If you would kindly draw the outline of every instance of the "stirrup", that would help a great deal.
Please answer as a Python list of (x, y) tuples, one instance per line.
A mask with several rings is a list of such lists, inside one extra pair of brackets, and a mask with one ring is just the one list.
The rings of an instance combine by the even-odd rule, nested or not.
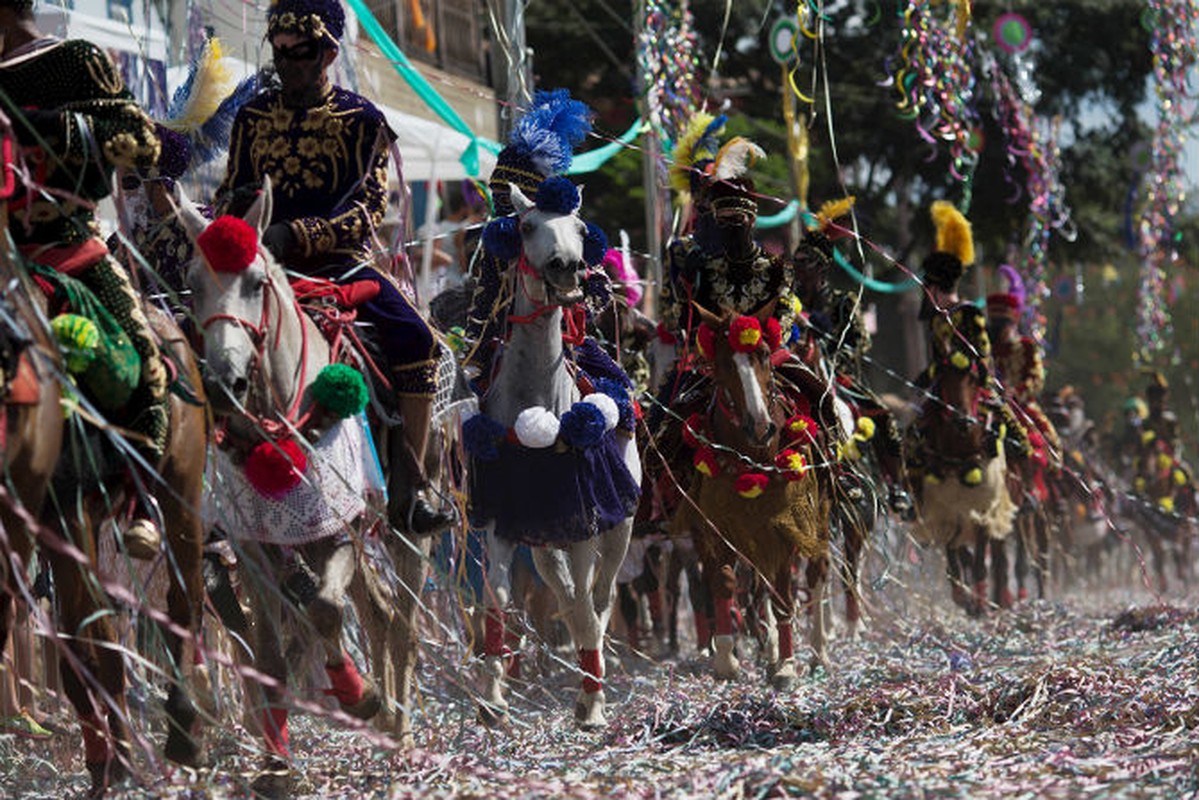
[(138, 518), (133, 520), (123, 533), (118, 534), (129, 556), (142, 560), (152, 560), (157, 557), (161, 549), (162, 537), (157, 525), (152, 520), (145, 518)]

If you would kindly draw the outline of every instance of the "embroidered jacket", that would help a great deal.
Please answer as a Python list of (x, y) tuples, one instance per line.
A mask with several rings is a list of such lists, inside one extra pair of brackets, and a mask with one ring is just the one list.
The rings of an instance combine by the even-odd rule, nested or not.
[(10, 230), (18, 246), (26, 244), (75, 245), (99, 235), (92, 204), (110, 194), (112, 170), (116, 167), (150, 167), (158, 158), (159, 142), (150, 119), (133, 99), (111, 61), (97, 46), (83, 40), (51, 41), (47, 45), (37, 44), (0, 62), (0, 103), (11, 119), (33, 180), (43, 188), (35, 196), (26, 192), (18, 180), (16, 196), (9, 202)]
[(301, 253), (287, 265), (306, 274), (329, 273), (336, 275), (370, 258), (372, 233), (382, 221), (387, 205), (388, 150), (395, 137), (380, 110), (366, 99), (334, 85), (327, 92), (322, 104), (308, 109), (285, 108), (279, 89), (268, 89), (241, 107), (232, 128), (227, 174), (215, 196), (216, 215), (221, 215), (247, 193), (258, 189), (264, 176), (270, 175), (273, 195), (272, 222), (289, 222)]

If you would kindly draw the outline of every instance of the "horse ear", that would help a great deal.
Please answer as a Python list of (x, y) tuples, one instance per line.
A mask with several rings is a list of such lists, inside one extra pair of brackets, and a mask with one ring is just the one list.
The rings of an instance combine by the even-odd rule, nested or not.
[(269, 176), (264, 176), (262, 187), (258, 195), (244, 216), (244, 220), (258, 231), (259, 238), (271, 222), (273, 206), (271, 182)]
[(193, 202), (187, 197), (178, 181), (174, 188), (173, 198), (177, 217), (183, 226), (190, 239), (194, 240), (208, 226), (208, 220), (200, 214)]
[(511, 202), (517, 214), (523, 214), (531, 209), (535, 207), (535, 203), (526, 196), (516, 184), (509, 184)]
[(754, 314), (760, 323), (765, 323), (767, 319), (773, 317), (780, 298), (777, 297), (772, 299), (757, 311)]
[(692, 301), (692, 306), (700, 320), (714, 329), (720, 329), (722, 322), (722, 317), (712, 312), (701, 305), (698, 302)]

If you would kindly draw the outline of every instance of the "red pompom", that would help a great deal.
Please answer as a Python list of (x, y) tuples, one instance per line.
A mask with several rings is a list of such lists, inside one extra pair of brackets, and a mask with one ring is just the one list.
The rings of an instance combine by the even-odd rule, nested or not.
[(757, 349), (763, 339), (761, 322), (756, 317), (741, 316), (734, 319), (730, 324), (728, 334), (729, 343), (735, 352), (744, 353), (752, 352)]
[(736, 490), (740, 496), (746, 499), (755, 499), (761, 495), (768, 486), (769, 480), (766, 475), (759, 473), (747, 472), (737, 477), (734, 484)]
[(664, 322), (658, 322), (656, 329), (656, 335), (659, 341), (667, 345), (673, 345), (677, 343), (677, 340), (675, 336), (666, 326)]
[(772, 351), (780, 348), (782, 344), (782, 335), (781, 324), (777, 318), (771, 317), (766, 320), (764, 331), (764, 335), (768, 345)]
[(268, 498), (278, 500), (291, 491), (299, 482), (308, 465), (306, 454), (294, 439), (288, 439), (276, 442), (264, 442), (256, 446), (247, 457), (244, 467), (247, 481), (261, 494)]
[(238, 217), (227, 215), (216, 218), (197, 238), (196, 243), (210, 266), (217, 272), (236, 273), (246, 269), (256, 258), (258, 250), (258, 235), (254, 227)]

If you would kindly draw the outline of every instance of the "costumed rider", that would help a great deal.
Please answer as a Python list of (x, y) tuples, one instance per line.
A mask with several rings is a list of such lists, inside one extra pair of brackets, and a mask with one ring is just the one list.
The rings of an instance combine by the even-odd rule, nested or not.
[(392, 280), (372, 266), (372, 239), (386, 212), (389, 151), (395, 138), (381, 111), (367, 99), (331, 84), (327, 72), (337, 56), (345, 19), (339, 0), (278, 0), (267, 12), (268, 33), (280, 86), (263, 91), (238, 110), (231, 135), (227, 173), (215, 196), (215, 214), (243, 215), (268, 175), (273, 189), (272, 218), (261, 242), (284, 267), (308, 277), (355, 285), (343, 293), (356, 296), (358, 319), (370, 324), (370, 333), (380, 350), (402, 422), (403, 457), (400, 464), (412, 487), (408, 498), (393, 498), (399, 523), (418, 536), (442, 530), (453, 522), (452, 512), (435, 509), (424, 496), (427, 483), (423, 469), (432, 412), (439, 347), (432, 330)]
[[(136, 103), (113, 64), (99, 48), (84, 40), (60, 40), (37, 29), (31, 0), (0, 0), (0, 108), (11, 120), (13, 132), (34, 182), (28, 187), (18, 180), (15, 195), (8, 201), (9, 231), (20, 253), (56, 287), (56, 295), (70, 297), (74, 313), (85, 313), (78, 305), (90, 294), (115, 322), (116, 331), (93, 318), (76, 325), (77, 316), (62, 314), (52, 325), (71, 362), (80, 364), (79, 384), (110, 421), (131, 434), (130, 443), (152, 468), (160, 461), (167, 441), (169, 421), (167, 373), (155, 338), (125, 269), (109, 253), (94, 215), (95, 204), (109, 195), (114, 168), (150, 168), (159, 156), (159, 143), (151, 121)], [(122, 535), (131, 555), (150, 558), (158, 553), (162, 535), (140, 502), (132, 524)], [(75, 352), (80, 328), (90, 325), (110, 341), (105, 358)]]
[[(930, 364), (914, 382), (917, 387), (926, 391), (933, 386), (940, 372), (946, 370), (979, 369), (980, 407), (991, 411), (998, 422), (990, 433), (997, 447), (1001, 441), (1009, 458), (1022, 457), (1027, 450), (1025, 433), (994, 384), (991, 343), (984, 311), (976, 303), (962, 301), (959, 295), (959, 284), (966, 268), (974, 264), (974, 250), (972, 233), (969, 221), (949, 201), (935, 201), (929, 209), (936, 232), (935, 249), (924, 259), (922, 282), (925, 291), (919, 318), (929, 321)], [(924, 472), (934, 468), (926, 459), (929, 454), (922, 443), (928, 422), (943, 411), (936, 403), (923, 402), (915, 424), (908, 431), (919, 440), (904, 450), (911, 454), (906, 464), (912, 488), (918, 493), (922, 489)]]
[(861, 369), (862, 359), (870, 349), (871, 339), (862, 316), (858, 292), (832, 288), (828, 278), (835, 259), (840, 256), (834, 242), (841, 234), (834, 223), (852, 209), (855, 198), (851, 196), (839, 201), (823, 203), (810, 224), (805, 220), (803, 236), (792, 257), (796, 278), (796, 292), (804, 309), (798, 320), (804, 334), (796, 348), (801, 359), (812, 366), (821, 360), (833, 369), (842, 398), (851, 404), (856, 417), (855, 432), (842, 451), (851, 457), (860, 452), (859, 444), (870, 442), (888, 487), (889, 502), (895, 510), (906, 514), (912, 504), (902, 486), (902, 438), (894, 418), (882, 402), (864, 383)]
[(1179, 426), (1176, 415), (1168, 406), (1169, 385), (1165, 376), (1159, 372), (1152, 372), (1145, 393), (1147, 413), (1141, 425), (1134, 488), (1138, 494), (1145, 496), (1159, 509), (1168, 513), (1190, 517), (1199, 514), (1199, 505), (1193, 470), (1183, 457)]
[[(176, 189), (177, 183), (194, 170), (212, 162), (227, 150), (232, 123), (239, 108), (259, 91), (259, 76), (250, 76), (235, 87), (231, 73), (224, 64), (220, 41), (214, 38), (208, 40), (190, 68), (187, 78), (174, 94), (164, 120), (155, 121), (155, 130), (160, 142), (160, 157), (148, 168), (118, 170), (120, 190), (119, 203), (123, 224), (122, 232), (112, 234), (107, 245), (130, 270), (137, 273), (144, 293), (177, 312), (185, 308), (184, 275), (194, 256), (194, 242), (176, 219), (177, 206), (186, 199)], [(211, 208), (196, 205), (197, 211), (211, 220)], [(185, 314), (181, 314), (181, 325), (190, 322)]]
[[(1041, 405), (1040, 399), (1046, 381), (1041, 346), (1034, 338), (1021, 334), (1018, 324), (1024, 309), (1025, 292), (1022, 279), (1012, 266), (1004, 264), (999, 266), (999, 291), (987, 295), (988, 333), (992, 341), (994, 367), (1001, 390), (1025, 431), (1029, 446), (1026, 463), (1059, 471), (1062, 463), (1062, 449), (1059, 435)], [(1034, 477), (1034, 485), (1030, 487), (1042, 502), (1048, 499), (1048, 488)]]
[[(592, 129), (590, 109), (582, 102), (571, 98), (567, 89), (535, 92), (531, 106), (513, 128), (507, 145), (501, 150), (489, 181), (494, 219), (515, 216), (515, 210), (511, 201), (511, 187), (517, 187), (526, 198), (535, 203), (539, 185), (547, 179), (565, 174), (573, 159), (573, 149), (585, 139)], [(468, 345), (464, 366), (478, 388), (485, 389), (493, 372), (497, 348), (504, 335), (513, 294), (509, 291), (511, 278), (507, 262), (497, 258), (485, 248), (477, 267), (477, 278), (464, 333)]]

